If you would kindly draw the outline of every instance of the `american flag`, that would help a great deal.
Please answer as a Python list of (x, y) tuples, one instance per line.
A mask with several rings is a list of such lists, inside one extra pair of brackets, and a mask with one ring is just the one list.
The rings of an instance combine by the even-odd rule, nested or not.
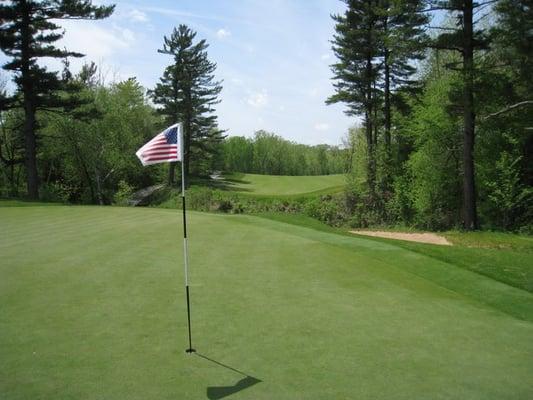
[(176, 124), (169, 127), (149, 141), (136, 152), (137, 157), (139, 158), (143, 166), (160, 163), (167, 162), (177, 161), (181, 160), (181, 124)]

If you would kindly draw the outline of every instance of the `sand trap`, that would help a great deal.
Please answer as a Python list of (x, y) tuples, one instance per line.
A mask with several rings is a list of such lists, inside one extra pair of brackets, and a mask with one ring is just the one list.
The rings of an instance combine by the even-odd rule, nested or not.
[(350, 232), (355, 234), (362, 235), (385, 238), (394, 239), (417, 242), (441, 245), (453, 245), (446, 238), (433, 233), (403, 233), (399, 232), (377, 231), (373, 231), (355, 230)]

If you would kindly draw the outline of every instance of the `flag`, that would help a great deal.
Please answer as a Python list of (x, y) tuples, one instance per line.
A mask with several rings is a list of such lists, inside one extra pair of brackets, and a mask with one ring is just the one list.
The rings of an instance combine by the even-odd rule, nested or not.
[(157, 135), (138, 150), (136, 154), (143, 166), (160, 163), (178, 161), (182, 160), (181, 141), (182, 127), (179, 123), (169, 127)]

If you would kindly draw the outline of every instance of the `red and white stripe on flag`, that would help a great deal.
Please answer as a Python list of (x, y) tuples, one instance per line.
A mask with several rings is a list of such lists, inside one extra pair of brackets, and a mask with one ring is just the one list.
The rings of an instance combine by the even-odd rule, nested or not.
[(183, 158), (181, 156), (182, 125), (178, 123), (167, 128), (162, 132), (157, 135), (138, 150), (136, 154), (143, 166), (160, 163), (179, 161)]

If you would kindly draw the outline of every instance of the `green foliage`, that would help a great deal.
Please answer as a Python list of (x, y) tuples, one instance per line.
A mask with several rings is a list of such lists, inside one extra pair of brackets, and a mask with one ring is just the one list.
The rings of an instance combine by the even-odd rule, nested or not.
[(66, 203), (69, 201), (72, 190), (72, 188), (65, 184), (57, 181), (53, 182), (45, 183), (41, 185), (41, 191), (40, 195), (43, 202), (53, 202)]
[(244, 172), (271, 175), (322, 175), (345, 173), (348, 150), (336, 147), (325, 145), (311, 146), (299, 144), (286, 140), (279, 136), (265, 131), (256, 131), (253, 138), (238, 137), (234, 136), (225, 139), (220, 149), (223, 162), (223, 170), (230, 172)]
[(346, 203), (344, 194), (338, 194), (336, 195), (329, 195), (317, 197), (309, 200), (305, 203), (304, 210), (305, 214), (320, 221), (332, 226), (342, 226), (346, 221), (347, 212), (346, 207)]
[(510, 229), (515, 226), (521, 217), (527, 220), (531, 220), (533, 212), (530, 207), (533, 202), (533, 188), (524, 186), (521, 182), (520, 172), (517, 166), (522, 157), (514, 158), (506, 152), (502, 152), (499, 159), (491, 172), (490, 177), (484, 180), (484, 190), (487, 194), (487, 198), (484, 204), (485, 210), (485, 217), (496, 226), (506, 229)]
[[(37, 161), (37, 149), (38, 145), (37, 134), (38, 122), (36, 116), (37, 111), (63, 110), (67, 111), (75, 108), (75, 104), (82, 104), (83, 100), (77, 98), (76, 94), (78, 87), (70, 84), (68, 72), (61, 79), (55, 71), (49, 71), (38, 62), (44, 57), (64, 59), (70, 57), (82, 57), (83, 54), (56, 47), (55, 43), (63, 37), (65, 32), (57, 22), (64, 19), (79, 19), (94, 20), (106, 18), (112, 14), (115, 6), (94, 6), (90, 0), (30, 0), (26, 1), (14, 1), (0, 5), (0, 48), (10, 59), (2, 68), (13, 73), (16, 92), (9, 98), (4, 97), (0, 103), (2, 109), (18, 107), (24, 109), (24, 125), (25, 163), (28, 196), (32, 199), (39, 199), (39, 181)], [(65, 92), (69, 92), (72, 96), (65, 96)]]
[(1, 195), (6, 196), (19, 197), (24, 191), (23, 185), (24, 177), (24, 139), (19, 128), (23, 122), (23, 114), (17, 109), (0, 111), (0, 164), (3, 168), (0, 168), (0, 189)]
[(437, 80), (432, 80), (428, 82), (420, 104), (414, 107), (411, 121), (406, 128), (412, 136), (417, 150), (412, 153), (407, 164), (408, 173), (412, 178), (411, 197), (416, 216), (415, 225), (430, 229), (443, 229), (451, 226), (458, 220), (461, 201), (460, 182), (461, 164), (461, 139), (458, 121), (446, 112), (449, 92), (455, 78), (452, 73)]
[(43, 115), (46, 125), (43, 131), (46, 138), (42, 143), (44, 162), (42, 166), (43, 174), (48, 177), (48, 181), (65, 181), (71, 189), (69, 200), (73, 202), (109, 204), (113, 202), (114, 195), (121, 181), (133, 187), (144, 187), (153, 183), (161, 168), (141, 169), (134, 152), (153, 135), (159, 123), (144, 94), (144, 90), (134, 78), (105, 87), (101, 85), (89, 86), (84, 89), (84, 95), (92, 101), (88, 107), (97, 108), (99, 117), (86, 120), (75, 118), (68, 114)]
[(131, 197), (134, 191), (134, 188), (125, 181), (121, 180), (118, 184), (118, 188), (113, 197), (113, 203), (119, 205), (127, 205), (128, 201)]
[[(219, 142), (223, 139), (223, 131), (218, 128), (217, 117), (214, 113), (214, 106), (219, 103), (218, 96), (222, 89), (221, 82), (215, 81), (214, 73), (216, 69), (216, 64), (208, 59), (207, 51), (208, 45), (205, 39), (195, 42), (196, 33), (184, 24), (175, 27), (170, 37), (164, 37), (164, 46), (159, 52), (173, 57), (173, 63), (166, 68), (159, 82), (151, 93), (154, 102), (162, 107), (159, 110), (168, 125), (181, 121), (184, 131), (184, 161), (186, 173), (193, 172), (198, 176), (211, 170), (213, 158), (217, 151)], [(173, 184), (174, 163), (170, 166), (169, 183)]]

